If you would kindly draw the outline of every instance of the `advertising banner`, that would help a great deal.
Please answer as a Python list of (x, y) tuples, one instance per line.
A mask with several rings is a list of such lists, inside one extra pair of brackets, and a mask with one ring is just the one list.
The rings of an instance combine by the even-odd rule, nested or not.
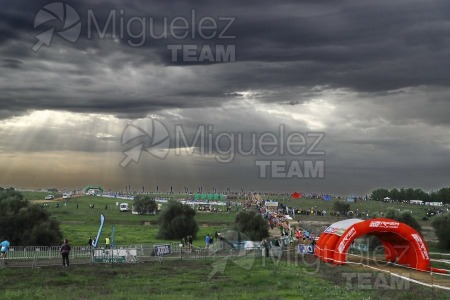
[(171, 245), (169, 244), (165, 244), (163, 245), (155, 245), (154, 248), (154, 256), (159, 256), (170, 255), (171, 253)]
[(298, 254), (314, 254), (314, 246), (310, 244), (299, 244), (298, 247)]
[(135, 249), (94, 249), (94, 263), (127, 263), (136, 262), (136, 258), (137, 250)]

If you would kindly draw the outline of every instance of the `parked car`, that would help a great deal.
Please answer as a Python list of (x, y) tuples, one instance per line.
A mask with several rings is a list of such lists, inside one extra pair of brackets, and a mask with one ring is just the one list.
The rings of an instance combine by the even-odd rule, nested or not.
[(120, 207), (119, 207), (121, 212), (128, 212), (129, 208), (128, 203), (120, 203)]
[(45, 200), (53, 200), (54, 198), (54, 196), (52, 195), (47, 195), (45, 198)]

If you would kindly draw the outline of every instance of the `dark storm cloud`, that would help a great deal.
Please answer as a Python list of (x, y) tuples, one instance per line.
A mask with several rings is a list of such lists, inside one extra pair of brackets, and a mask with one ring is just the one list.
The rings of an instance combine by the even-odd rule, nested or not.
[[(349, 190), (353, 184), (360, 190), (391, 184), (421, 184), (432, 189), (448, 179), (450, 110), (448, 105), (450, 76), (450, 2), (446, 0), (379, 0), (275, 1), (271, 0), (229, 1), (66, 1), (81, 17), (81, 31), (78, 39), (74, 44), (54, 34), (49, 47), (44, 45), (36, 52), (31, 49), (39, 41), (36, 36), (54, 27), (56, 33), (64, 30), (62, 22), (54, 20), (34, 28), (34, 19), (39, 10), (50, 2), (46, 0), (30, 1), (11, 1), (0, 10), (0, 102), (1, 136), (8, 144), (0, 145), (0, 153), (68, 151), (85, 152), (91, 155), (110, 151), (121, 154), (120, 136), (129, 120), (154, 114), (168, 126), (182, 124), (191, 142), (199, 124), (212, 124), (217, 131), (242, 132), (247, 143), (252, 132), (275, 131), (281, 123), (291, 130), (305, 132), (312, 130), (325, 131), (327, 137), (322, 144), (326, 151), (327, 175), (323, 181), (301, 181), (305, 186), (317, 190), (324, 184), (335, 190)], [(185, 38), (179, 39), (169, 34), (159, 39), (150, 35), (162, 33), (165, 17), (169, 24), (177, 16), (191, 21), (193, 12), (198, 20), (207, 17), (217, 22), (218, 27), (213, 39), (201, 38), (197, 28)], [(235, 62), (186, 61), (180, 51), (173, 57), (168, 45), (210, 47), (216, 55), (215, 45), (236, 46)], [(267, 188), (274, 189), (296, 185), (296, 180), (262, 181), (255, 176), (254, 157), (237, 157), (235, 163), (221, 167), (226, 177), (231, 178), (236, 174), (245, 174), (250, 185), (267, 184)], [(192, 167), (201, 173), (209, 167), (217, 169), (216, 163), (198, 155)], [(32, 111), (50, 110), (42, 115), (50, 118), (28, 128), (22, 124), (40, 116)], [(144, 28), (137, 18), (127, 26), (131, 17), (145, 18)], [(221, 38), (218, 33), (226, 28), (225, 34), (236, 38)], [(116, 22), (107, 26), (108, 20), (114, 11)], [(211, 178), (211, 172), (205, 172), (205, 182)], [(84, 119), (79, 116), (91, 113), (95, 114)], [(236, 176), (236, 184), (240, 184), (242, 177)], [(96, 17), (89, 20), (89, 11)], [(62, 120), (53, 114), (66, 116)], [(143, 36), (135, 35), (145, 29)]]
[[(190, 1), (138, 2), (121, 1), (69, 2), (80, 15), (82, 27), (80, 39), (73, 44), (55, 36), (49, 49), (44, 46), (36, 54), (31, 50), (37, 35), (56, 23), (33, 29), (34, 16), (48, 1), (16, 1), (0, 11), (0, 52), (3, 57), (2, 74), (16, 67), (17, 77), (6, 78), (7, 92), (1, 97), (16, 109), (65, 109), (77, 111), (112, 112), (118, 115), (132, 115), (137, 112), (152, 112), (163, 108), (182, 107), (216, 106), (234, 98), (223, 96), (241, 90), (269, 90), (277, 94), (296, 87), (307, 89), (319, 86), (323, 89), (346, 88), (355, 91), (377, 93), (407, 87), (434, 86), (449, 86), (449, 62), (449, 4), (445, 1), (416, 1), (295, 1), (219, 2)], [(226, 23), (218, 21), (220, 17), (234, 17), (234, 21), (227, 30), (226, 35), (235, 35), (236, 39), (220, 39), (217, 34), (210, 40), (192, 37), (180, 40), (171, 37), (156, 39), (149, 36), (149, 23), (145, 27), (147, 34), (145, 43), (140, 47), (130, 47), (129, 41), (137, 42), (126, 33), (114, 43), (111, 35), (112, 26), (106, 27), (111, 11), (116, 11), (116, 33), (121, 28), (120, 17), (126, 22), (134, 16), (154, 19), (155, 31), (162, 30), (164, 16), (170, 21), (177, 16), (190, 19), (193, 9), (198, 19), (212, 17), (222, 30)], [(179, 66), (196, 74), (195, 79), (188, 78), (183, 86), (183, 78), (172, 79), (172, 88), (157, 93), (153, 91), (140, 95), (131, 94), (126, 97), (102, 89), (103, 69), (109, 69), (113, 72), (128, 67), (143, 71), (156, 67)], [(173, 62), (167, 45), (173, 43), (184, 45), (236, 45), (236, 62), (217, 65), (213, 70), (205, 70), (208, 66), (180, 60)], [(92, 11), (101, 30), (105, 29), (106, 34), (102, 42), (95, 32), (89, 40), (88, 11)], [(292, 94), (280, 98), (270, 96), (261, 100), (283, 102), (300, 101)], [(36, 82), (41, 79), (37, 73), (49, 78), (60, 77), (52, 83), (44, 79), (38, 88)], [(19, 85), (24, 92), (20, 97), (10, 91)], [(139, 31), (139, 23), (133, 22), (130, 27), (133, 32)], [(142, 82), (135, 89), (146, 88), (146, 83)], [(116, 72), (116, 78), (127, 75)], [(46, 88), (51, 89), (50, 93), (42, 93)], [(71, 94), (77, 95), (76, 102)], [(4, 103), (0, 109), (6, 110)], [(64, 64), (65, 68), (57, 69)]]
[(20, 68), (23, 63), (22, 61), (15, 59), (1, 59), (0, 61), (0, 65), (5, 68), (10, 68), (15, 69)]

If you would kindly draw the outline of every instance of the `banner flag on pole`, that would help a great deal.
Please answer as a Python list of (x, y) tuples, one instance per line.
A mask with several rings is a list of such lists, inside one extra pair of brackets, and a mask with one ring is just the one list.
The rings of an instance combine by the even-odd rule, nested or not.
[(102, 230), (104, 224), (105, 218), (103, 214), (101, 214), (100, 223), (100, 225), (97, 236), (95, 240), (95, 243), (93, 245), (94, 248), (96, 248), (98, 244)]

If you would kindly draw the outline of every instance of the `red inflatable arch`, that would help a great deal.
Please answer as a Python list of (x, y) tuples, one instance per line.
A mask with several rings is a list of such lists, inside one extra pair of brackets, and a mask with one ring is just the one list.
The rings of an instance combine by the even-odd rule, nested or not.
[(403, 223), (393, 220), (382, 218), (365, 220), (357, 219), (350, 219), (337, 222), (328, 227), (320, 236), (315, 248), (315, 255), (325, 261), (337, 264), (345, 264), (348, 249), (354, 240), (359, 237), (365, 235), (376, 235), (385, 247), (386, 261), (395, 262), (418, 270), (425, 271), (431, 270), (430, 265), (430, 259), (427, 246), (421, 235), (413, 228)]

